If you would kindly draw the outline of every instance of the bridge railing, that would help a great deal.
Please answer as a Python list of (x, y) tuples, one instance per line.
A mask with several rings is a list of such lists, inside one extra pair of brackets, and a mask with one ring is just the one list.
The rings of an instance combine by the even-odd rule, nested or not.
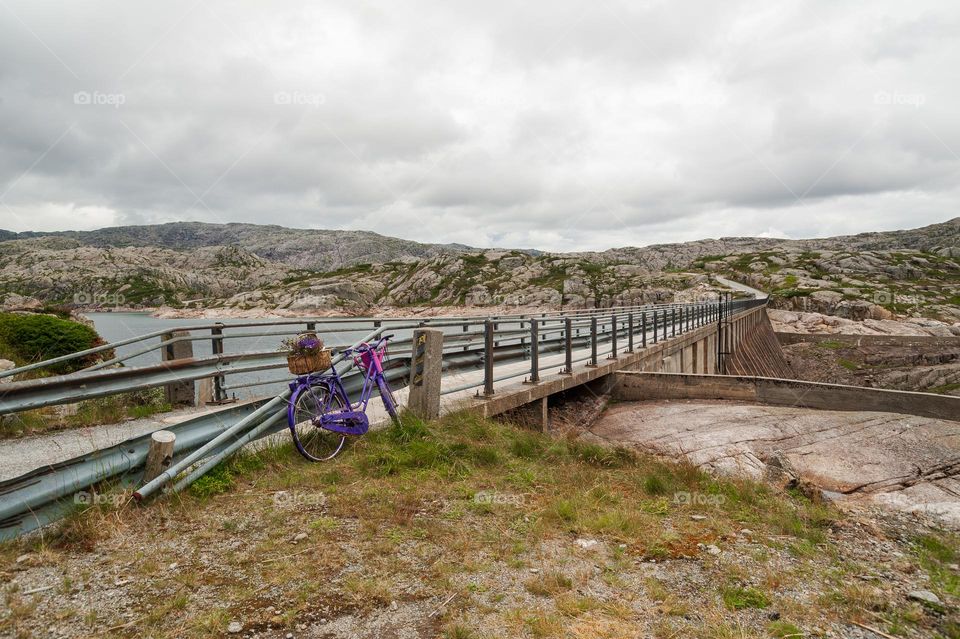
[[(498, 366), (526, 360), (539, 363), (540, 356), (563, 352), (567, 367), (614, 353), (622, 347), (644, 346), (704, 325), (741, 308), (763, 304), (762, 300), (723, 301), (724, 312), (719, 301), (617, 307), (489, 316), (418, 318), (316, 318), (204, 323), (161, 330), (2, 372), (0, 378), (42, 374), (61, 364), (111, 352), (115, 355), (74, 373), (4, 383), (0, 388), (0, 415), (123, 393), (138, 389), (213, 380), (212, 403), (222, 403), (239, 390), (282, 385), (290, 380), (284, 355), (276, 348), (281, 339), (310, 329), (319, 333), (336, 354), (358, 337), (375, 331), (377, 335), (394, 333), (387, 376), (398, 386), (404, 386), (409, 375), (412, 331), (423, 326), (444, 330), (443, 372), (484, 369), (484, 380), (444, 387), (442, 392), (451, 393), (481, 386), (487, 395), (495, 382), (523, 375), (516, 372), (494, 372)], [(211, 355), (160, 360), (163, 351), (198, 342), (209, 342)], [(244, 341), (271, 348), (240, 351), (229, 346)], [(350, 375), (352, 363), (342, 363), (340, 372)], [(528, 371), (535, 380), (543, 368)], [(282, 374), (261, 377), (268, 372), (283, 370)], [(138, 364), (150, 356), (155, 363)], [(593, 349), (589, 355), (582, 353), (585, 348)]]

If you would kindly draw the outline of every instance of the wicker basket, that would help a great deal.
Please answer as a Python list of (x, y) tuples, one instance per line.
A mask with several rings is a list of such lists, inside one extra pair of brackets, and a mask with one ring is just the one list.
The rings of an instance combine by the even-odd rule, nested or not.
[(323, 349), (319, 353), (304, 355), (288, 355), (287, 359), (289, 371), (294, 374), (299, 375), (304, 375), (312, 372), (323, 371), (327, 369), (331, 366), (331, 353), (329, 349)]

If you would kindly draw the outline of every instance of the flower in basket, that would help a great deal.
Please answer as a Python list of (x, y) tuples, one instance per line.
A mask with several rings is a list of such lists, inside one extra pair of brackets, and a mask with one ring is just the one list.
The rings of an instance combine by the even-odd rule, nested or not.
[(316, 334), (308, 333), (285, 339), (281, 343), (281, 350), (285, 351), (290, 356), (302, 356), (319, 354), (324, 349), (324, 342)]

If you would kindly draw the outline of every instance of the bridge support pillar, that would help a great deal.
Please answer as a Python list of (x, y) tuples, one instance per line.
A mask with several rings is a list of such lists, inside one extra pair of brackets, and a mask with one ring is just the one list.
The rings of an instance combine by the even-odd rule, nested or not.
[[(171, 405), (183, 405), (192, 406), (196, 405), (194, 381), (177, 381), (168, 384), (164, 387), (166, 400)], [(193, 357), (192, 341), (180, 341), (162, 346), (162, 358), (164, 362), (181, 359), (189, 359)], [(191, 334), (187, 331), (174, 331), (162, 335), (160, 340), (165, 342), (180, 337), (187, 337)]]
[(422, 328), (413, 332), (413, 350), (408, 407), (411, 412), (423, 420), (436, 419), (439, 415), (442, 366), (443, 330)]
[(548, 396), (544, 396), (541, 400), (541, 423), (542, 431), (545, 433), (549, 432), (549, 415)]

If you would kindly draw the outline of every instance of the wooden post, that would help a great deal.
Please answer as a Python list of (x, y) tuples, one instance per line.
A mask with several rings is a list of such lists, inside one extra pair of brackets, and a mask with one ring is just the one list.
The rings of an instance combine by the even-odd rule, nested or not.
[(542, 431), (545, 433), (549, 432), (549, 417), (548, 396), (544, 396), (541, 400), (541, 419)]
[[(166, 401), (172, 405), (185, 405), (192, 406), (196, 405), (194, 382), (189, 380), (172, 382), (164, 386)], [(193, 357), (192, 342), (186, 340), (164, 345), (162, 349), (162, 360), (166, 362), (181, 359), (189, 359)], [(174, 331), (161, 335), (161, 341), (165, 342), (180, 337), (189, 337), (189, 331)]]
[(148, 482), (155, 478), (170, 466), (173, 458), (174, 447), (176, 438), (174, 432), (163, 430), (152, 433), (145, 468), (143, 480), (144, 483)]

